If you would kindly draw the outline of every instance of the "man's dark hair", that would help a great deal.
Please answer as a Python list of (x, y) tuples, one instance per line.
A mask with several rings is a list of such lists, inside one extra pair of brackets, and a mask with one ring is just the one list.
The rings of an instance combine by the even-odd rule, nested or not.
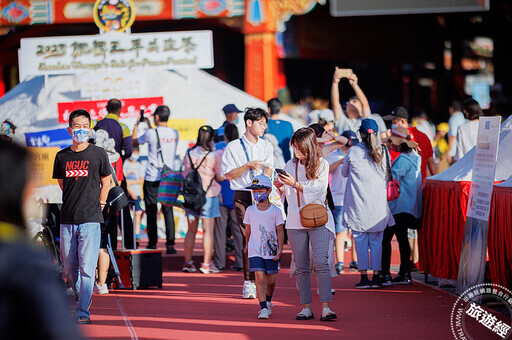
[(450, 103), (450, 107), (454, 110), (452, 111), (458, 112), (462, 111), (462, 106), (460, 102), (456, 100), (455, 100)]
[(170, 111), (169, 107), (165, 105), (160, 105), (162, 106), (159, 106), (155, 109), (154, 116), (158, 116), (160, 122), (167, 122), (170, 116)]
[(28, 173), (29, 169), (30, 155), (27, 149), (14, 143), (0, 141), (0, 192), (3, 192), (0, 196), (0, 221), (18, 226), (24, 229), (26, 228), (22, 204), (25, 187), (27, 183)]
[(230, 142), (239, 138), (239, 133), (237, 128), (236, 125), (232, 124), (227, 124), (224, 129), (224, 135), (225, 135), (227, 140)]
[(281, 101), (277, 98), (271, 98), (267, 103), (270, 115), (277, 114), (280, 112), (282, 105)]
[(465, 100), (463, 105), (464, 109), (467, 113), (468, 117), (466, 117), (470, 120), (473, 120), (478, 119), (481, 115), (482, 117), (483, 113), (480, 106), (478, 102), (472, 98), (469, 98)]
[(267, 123), (269, 119), (269, 116), (267, 112), (263, 109), (259, 108), (247, 108), (244, 115), (244, 121), (247, 126), (247, 120), (251, 120), (252, 122), (257, 121), (258, 121), (263, 118), (264, 118)]
[(121, 110), (122, 106), (122, 104), (120, 100), (116, 99), (110, 99), (107, 104), (106, 108), (108, 113), (110, 113), (119, 114)]
[(78, 109), (71, 112), (69, 118), (69, 125), (71, 128), (74, 119), (81, 116), (85, 117), (89, 120), (89, 124), (91, 123), (91, 119), (90, 115), (86, 110), (82, 109)]

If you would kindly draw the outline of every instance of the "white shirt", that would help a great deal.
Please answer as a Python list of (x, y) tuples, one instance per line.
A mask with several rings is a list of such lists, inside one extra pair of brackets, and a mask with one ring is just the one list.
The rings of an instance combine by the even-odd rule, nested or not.
[[(254, 145), (248, 141), (245, 135), (238, 139), (233, 141), (228, 144), (222, 156), (221, 172), (223, 176), (233, 170), (242, 166), (250, 161), (260, 160), (268, 166), (274, 167), (274, 150), (272, 144), (268, 141), (260, 137)], [(245, 188), (251, 184), (253, 177), (263, 173), (263, 167), (261, 167), (257, 170), (252, 171), (253, 175), (252, 175), (250, 170), (245, 171), (242, 175), (230, 181), (230, 188), (233, 190), (246, 190)], [(240, 140), (244, 143), (248, 155), (249, 161), (248, 161)]]
[(460, 126), (457, 131), (455, 160), (459, 160), (461, 158), (475, 146), (477, 141), (478, 128), (479, 124), (479, 120), (475, 120), (473, 121), (469, 121)]
[[(452, 115), (449, 119), (448, 124), (449, 124), (449, 128), (448, 137), (457, 137), (459, 127), (465, 123), (467, 122), (467, 120), (462, 112), (457, 112)], [(451, 156), (454, 157), (456, 156), (456, 149), (454, 146), (451, 151)]]
[[(124, 162), (123, 169), (124, 175), (127, 180), (131, 180), (136, 181), (144, 177), (144, 169), (141, 163), (137, 161), (132, 161), (129, 159)], [(142, 184), (133, 184), (128, 187), (134, 194), (138, 196), (143, 196)]]
[[(140, 144), (148, 143), (148, 163), (145, 176), (145, 180), (150, 181), (161, 181), (161, 174), (160, 172), (163, 167), (162, 158), (158, 149), (157, 135), (155, 129), (148, 129), (142, 136), (137, 139)], [(168, 167), (172, 168), (176, 152), (179, 136), (178, 131), (170, 127), (167, 127), (157, 126), (161, 147), (162, 148), (161, 152), (165, 163)]]
[[(346, 188), (347, 178), (341, 175), (341, 165), (337, 166), (331, 173), (331, 182), (330, 189), (331, 187), (331, 192), (335, 206), (343, 206), (345, 190)], [(345, 156), (341, 150), (342, 149), (338, 149), (328, 155), (327, 160), (330, 165), (340, 160), (345, 158)]]
[(348, 177), (344, 199), (343, 212), (343, 226), (351, 229), (357, 232), (378, 232), (382, 231), (389, 225), (394, 225), (395, 223), (388, 204), (387, 197), (387, 189), (386, 156), (382, 161), (382, 166), (374, 162), (370, 155), (370, 152), (364, 144), (361, 143), (350, 148), (341, 167), (341, 172), (343, 176)]
[(248, 257), (260, 257), (264, 259), (273, 259), (277, 254), (278, 249), (277, 226), (283, 224), (284, 220), (280, 209), (271, 203), (269, 208), (263, 211), (259, 210), (255, 204), (248, 207), (246, 211), (243, 223), (251, 226), (251, 232), (248, 244)]
[[(307, 179), (304, 166), (299, 161), (298, 170), (298, 175), (297, 182), (303, 185), (303, 192), (299, 192), (300, 204), (300, 208), (301, 208), (308, 204), (320, 204), (325, 206), (328, 183), (329, 167), (329, 163), (323, 158), (321, 158), (318, 173), (318, 178), (311, 180)], [(286, 229), (307, 229), (300, 223), (299, 209), (296, 190), (290, 186), (286, 185), (284, 187), (284, 194), (288, 202), (288, 213), (286, 223)], [(284, 169), (289, 174), (295, 179), (295, 175), (296, 163), (294, 163), (293, 160), (288, 161)], [(328, 221), (325, 227), (334, 234), (335, 232), (333, 218), (329, 208), (326, 206), (328, 213)]]
[[(340, 135), (345, 131), (349, 130), (355, 132), (360, 142), (361, 138), (359, 130), (362, 120), (366, 119), (363, 115), (359, 118), (348, 118), (343, 111), (338, 119), (337, 126), (337, 130)], [(373, 119), (377, 124), (379, 130), (377, 135), (380, 142), (380, 134), (387, 131), (386, 125), (384, 121), (380, 115), (372, 113), (369, 117), (369, 119)]]

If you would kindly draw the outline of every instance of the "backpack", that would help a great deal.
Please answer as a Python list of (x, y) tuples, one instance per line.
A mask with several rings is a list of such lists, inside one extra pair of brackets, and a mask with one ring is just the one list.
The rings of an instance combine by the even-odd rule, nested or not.
[(188, 209), (200, 210), (206, 202), (206, 194), (213, 182), (214, 178), (213, 177), (205, 192), (204, 188), (203, 190), (202, 180), (198, 170), (210, 152), (210, 151), (205, 155), (197, 167), (194, 167), (190, 153), (190, 149), (187, 153), (191, 166), (192, 170), (188, 173), (184, 180), (182, 190), (182, 194), (184, 198), (183, 206)]

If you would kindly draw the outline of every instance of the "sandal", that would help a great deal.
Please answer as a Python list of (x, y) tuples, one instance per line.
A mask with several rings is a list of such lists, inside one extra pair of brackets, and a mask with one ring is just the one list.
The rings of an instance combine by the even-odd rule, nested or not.
[(328, 308), (324, 308), (323, 312), (322, 310), (322, 315), (320, 319), (320, 321), (328, 321), (332, 320), (337, 319), (337, 317), (336, 313), (332, 311)]
[(309, 320), (314, 318), (314, 316), (311, 310), (312, 309), (307, 308), (303, 308), (301, 312), (297, 314), (296, 319), (297, 320)]

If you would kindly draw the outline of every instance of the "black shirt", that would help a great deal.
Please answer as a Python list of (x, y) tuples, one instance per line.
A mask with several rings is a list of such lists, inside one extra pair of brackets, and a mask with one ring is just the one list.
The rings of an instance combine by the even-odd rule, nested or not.
[(85, 150), (78, 152), (72, 151), (70, 147), (65, 148), (57, 153), (54, 164), (53, 175), (53, 179), (63, 179), (63, 203), (61, 211), (61, 224), (80, 224), (90, 222), (104, 223), (99, 199), (101, 178), (111, 174), (111, 166), (106, 151), (100, 147), (90, 144)]

